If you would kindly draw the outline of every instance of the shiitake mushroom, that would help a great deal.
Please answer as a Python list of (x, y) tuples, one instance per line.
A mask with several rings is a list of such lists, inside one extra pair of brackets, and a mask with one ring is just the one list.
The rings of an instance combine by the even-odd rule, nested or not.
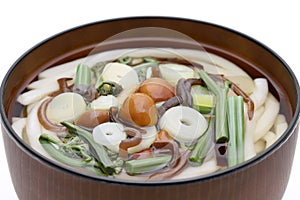
[(175, 95), (174, 88), (170, 83), (163, 79), (154, 77), (155, 78), (150, 78), (143, 81), (138, 89), (138, 92), (144, 93), (150, 96), (154, 101), (154, 102), (158, 102), (165, 101), (169, 99)]
[(158, 115), (154, 100), (148, 95), (143, 93), (134, 93), (129, 96), (125, 101), (120, 109), (119, 114), (120, 117), (125, 120), (134, 124), (141, 126), (152, 126), (156, 124), (158, 119)]

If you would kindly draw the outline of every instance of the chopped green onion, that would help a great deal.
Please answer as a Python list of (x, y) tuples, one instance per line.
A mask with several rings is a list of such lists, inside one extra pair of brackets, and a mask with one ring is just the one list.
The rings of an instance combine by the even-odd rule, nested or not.
[(226, 103), (227, 95), (229, 88), (229, 86), (227, 82), (225, 82), (225, 86), (223, 87), (222, 87), (215, 82), (205, 71), (201, 70), (200, 69), (199, 74), (201, 78), (206, 84), (209, 90), (211, 90), (216, 96), (216, 104), (215, 108), (216, 122), (216, 130), (215, 135), (217, 144), (218, 143), (223, 143), (228, 141), (228, 131), (226, 115), (227, 110)]
[(133, 160), (127, 161), (125, 163), (125, 169), (128, 174), (132, 175), (144, 173), (149, 172), (156, 170), (161, 169), (166, 166), (167, 166), (170, 161), (172, 157), (171, 155), (169, 156), (164, 156), (149, 158), (137, 160)]

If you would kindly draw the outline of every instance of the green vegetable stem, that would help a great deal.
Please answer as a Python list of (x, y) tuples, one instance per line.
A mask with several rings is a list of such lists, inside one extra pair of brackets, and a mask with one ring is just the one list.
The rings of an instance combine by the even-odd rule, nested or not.
[(202, 136), (196, 144), (189, 158), (190, 163), (193, 165), (198, 166), (202, 164), (206, 156), (213, 144), (213, 138), (214, 132), (215, 120), (214, 119), (210, 119), (210, 123), (208, 129), (204, 135)]
[[(90, 171), (92, 171), (98, 174), (98, 175), (105, 176), (105, 174), (99, 169), (100, 167), (99, 163), (94, 160), (90, 157), (89, 158), (84, 160), (79, 158), (75, 158), (68, 156), (67, 152), (63, 151), (64, 147), (69, 148), (68, 143), (67, 145), (46, 134), (41, 134), (39, 138), (39, 141), (42, 146), (49, 155), (56, 160), (60, 162), (69, 166), (78, 167), (83, 167)], [(83, 153), (83, 157), (87, 158), (88, 156), (84, 154)]]
[(201, 70), (199, 72), (200, 78), (204, 81), (210, 91), (211, 90), (216, 96), (215, 114), (216, 116), (216, 129), (215, 134), (216, 142), (219, 143), (224, 143), (228, 141), (228, 135), (227, 118), (226, 114), (227, 112), (227, 108), (226, 103), (227, 95), (229, 88), (228, 82), (225, 82), (224, 87), (222, 87), (211, 78), (205, 71)]
[(243, 98), (240, 96), (230, 96), (232, 97), (228, 97), (227, 103), (228, 109), (228, 122), (229, 132), (228, 151), (228, 166), (230, 167), (240, 163), (244, 161), (244, 109)]
[(83, 64), (79, 64), (77, 67), (76, 75), (75, 77), (75, 81), (73, 89), (74, 92), (79, 94), (84, 97), (85, 100), (90, 102), (90, 101), (94, 100), (97, 96), (97, 92), (93, 84), (92, 83), (92, 71), (88, 66)]
[(172, 157), (171, 155), (167, 155), (169, 156), (164, 156), (149, 158), (137, 160), (133, 160), (127, 161), (125, 163), (125, 169), (128, 174), (132, 175), (144, 173), (160, 169), (166, 166), (170, 161)]

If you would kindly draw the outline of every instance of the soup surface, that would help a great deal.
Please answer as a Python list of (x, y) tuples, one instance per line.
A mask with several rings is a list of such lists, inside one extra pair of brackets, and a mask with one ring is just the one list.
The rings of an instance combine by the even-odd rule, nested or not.
[(284, 132), (288, 126), (285, 116), (280, 113), (280, 103), (269, 91), (268, 81), (263, 77), (253, 79), (237, 65), (217, 55), (203, 51), (183, 49), (172, 49), (143, 48), (139, 49), (123, 49), (95, 54), (50, 68), (40, 73), (37, 77), (16, 100), (25, 107), (20, 115), (13, 118), (12, 127), (19, 136), (36, 151), (54, 161), (81, 171), (87, 173), (121, 179), (134, 179), (144, 181), (153, 181), (196, 177), (232, 167), (252, 158), (273, 144)]

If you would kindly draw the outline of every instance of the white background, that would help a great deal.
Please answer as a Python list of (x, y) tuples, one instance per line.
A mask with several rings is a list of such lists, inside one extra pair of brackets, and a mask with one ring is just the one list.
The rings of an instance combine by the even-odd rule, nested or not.
[[(55, 0), (49, 1), (34, 1), (30, 0), (22, 1), (11, 0), (9, 1), (1, 1), (0, 6), (0, 20), (1, 24), (0, 31), (0, 81), (2, 81), (3, 76), (16, 59), (33, 46), (39, 42), (57, 33), (70, 28), (87, 23), (106, 19), (130, 16), (154, 15), (159, 16), (172, 16), (196, 19), (214, 23), (232, 28), (248, 35), (260, 41), (278, 53), (289, 65), (294, 71), (299, 81), (300, 77), (300, 54), (299, 47), (300, 41), (299, 22), (300, 16), (297, 1), (292, 1), (288, 0), (284, 1), (261, 1), (257, 0), (247, 1), (215, 1), (217, 0), (195, 1), (187, 0), (183, 1), (151, 0), (147, 1), (139, 0), (118, 1), (114, 0), (102, 1), (78, 1), (59, 1)], [(11, 183), (1, 136), (0, 139), (0, 191), (1, 199), (6, 200), (16, 200), (17, 198)], [(283, 199), (286, 200), (292, 200), (298, 198), (300, 181), (300, 142), (298, 142), (295, 158), (289, 183)]]

